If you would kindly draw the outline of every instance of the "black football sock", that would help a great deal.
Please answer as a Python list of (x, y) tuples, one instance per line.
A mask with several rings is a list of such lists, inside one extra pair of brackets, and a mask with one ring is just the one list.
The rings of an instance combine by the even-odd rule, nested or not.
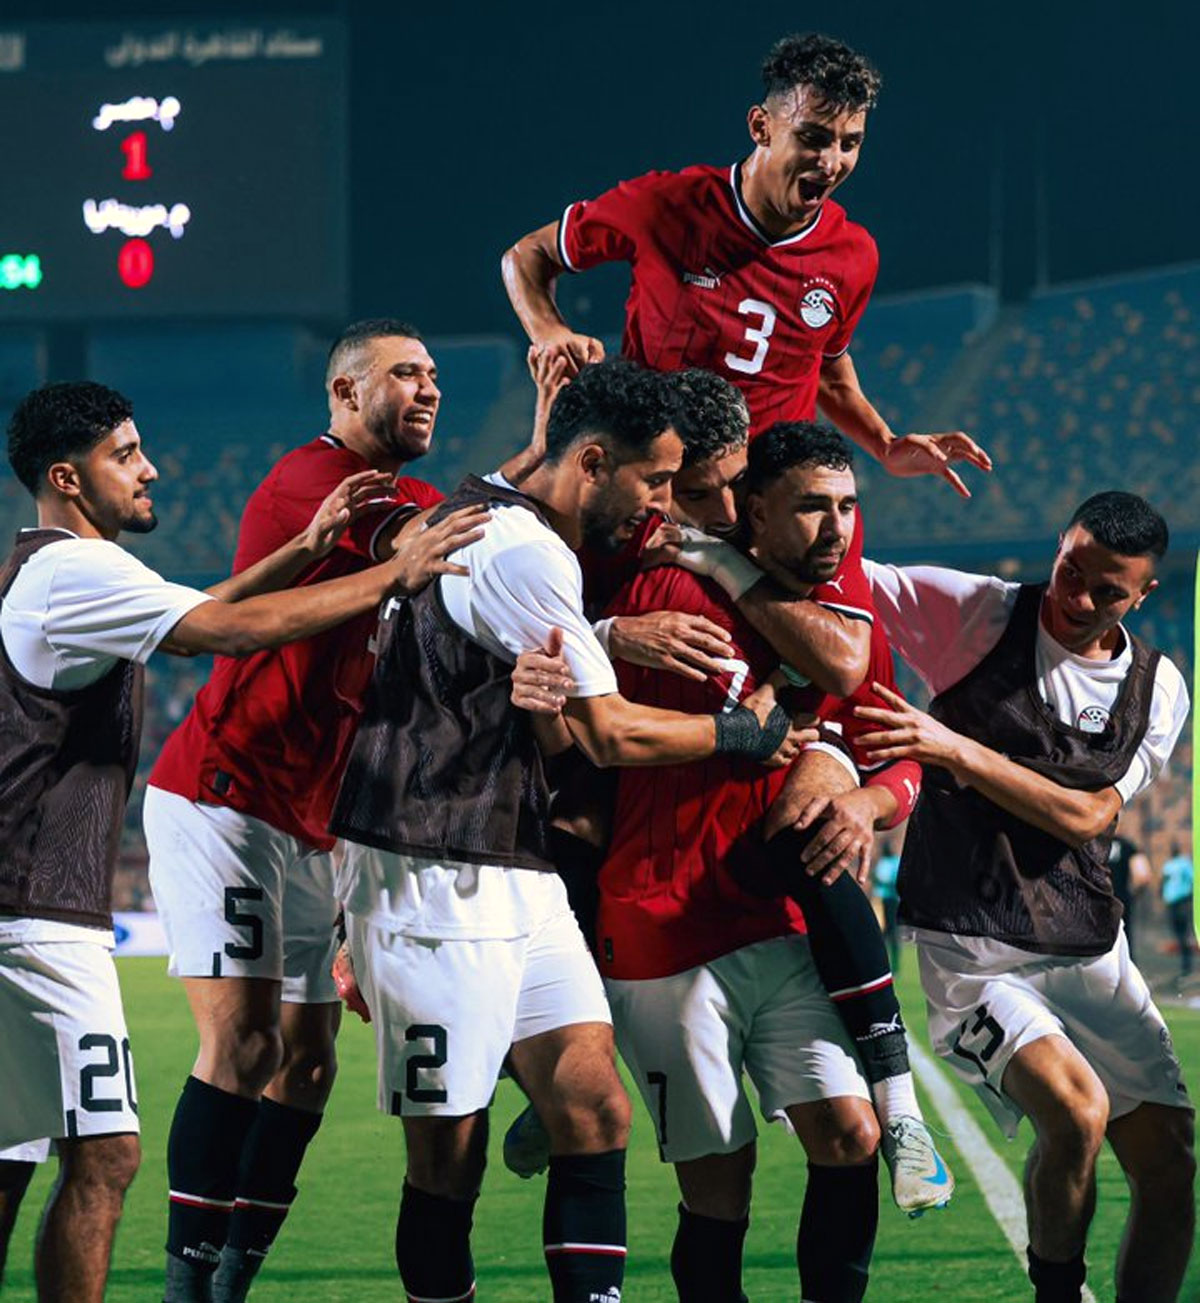
[(427, 1193), (404, 1182), (395, 1242), (397, 1266), (410, 1303), (423, 1303), (427, 1300), (437, 1300), (441, 1303), (458, 1303), (475, 1297), (475, 1278), (470, 1243), (475, 1198), (459, 1200)]
[(177, 1104), (168, 1141), (169, 1214), (166, 1303), (193, 1303), (211, 1298), (211, 1277), (218, 1264), (233, 1210), (243, 1145), (257, 1115), (259, 1102), (228, 1093), (189, 1075)]
[(213, 1282), (213, 1303), (243, 1303), (253, 1280), (288, 1213), (296, 1193), (295, 1180), (307, 1147), (321, 1125), (322, 1115), (290, 1107), (265, 1097), (260, 1102), (257, 1116), (243, 1146), (235, 1203), (227, 1238)]
[(34, 1161), (0, 1160), (0, 1283), (2, 1283), (10, 1238), (16, 1222), (20, 1206), (37, 1166)]
[(1029, 1246), (1027, 1252), (1029, 1278), (1035, 1287), (1035, 1303), (1079, 1303), (1086, 1276), (1086, 1268), (1083, 1251), (1067, 1262), (1050, 1261), (1039, 1257)]
[(735, 1222), (695, 1214), (680, 1203), (678, 1226), (671, 1253), (670, 1264), (680, 1303), (741, 1303), (743, 1296), (741, 1286), (743, 1246), (749, 1223), (748, 1217)]
[(865, 1297), (878, 1217), (877, 1162), (860, 1165), (836, 1167), (808, 1165), (808, 1180), (797, 1239), (797, 1252), (802, 1298), (808, 1303), (859, 1303)]
[(910, 1072), (905, 1032), (883, 937), (867, 896), (846, 872), (828, 886), (804, 870), (800, 856), (809, 839), (810, 831), (785, 830), (768, 843), (771, 856), (787, 884), (787, 893), (801, 906), (807, 926), (810, 948), (816, 968), (858, 1050), (867, 1081), (872, 1084)]
[(605, 851), (589, 842), (561, 828), (551, 826), (549, 833), (550, 852), (554, 865), (566, 888), (568, 899), (589, 949), (594, 950), (596, 943), (596, 922), (599, 896), (597, 878), (605, 858)]
[(543, 1216), (543, 1241), (554, 1303), (588, 1303), (595, 1299), (619, 1299), (626, 1257), (625, 1150), (611, 1150), (599, 1154), (551, 1156)]

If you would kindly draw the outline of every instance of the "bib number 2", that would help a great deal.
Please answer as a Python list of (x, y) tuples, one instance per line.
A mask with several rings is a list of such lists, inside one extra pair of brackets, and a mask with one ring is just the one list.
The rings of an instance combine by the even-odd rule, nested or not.
[(777, 314), (773, 306), (763, 301), (747, 298), (738, 303), (738, 314), (748, 318), (758, 318), (757, 322), (750, 320), (745, 329), (744, 341), (754, 345), (753, 356), (746, 358), (732, 351), (725, 353), (724, 362), (731, 370), (748, 375), (758, 373), (762, 368), (769, 346), (769, 341), (775, 327)]

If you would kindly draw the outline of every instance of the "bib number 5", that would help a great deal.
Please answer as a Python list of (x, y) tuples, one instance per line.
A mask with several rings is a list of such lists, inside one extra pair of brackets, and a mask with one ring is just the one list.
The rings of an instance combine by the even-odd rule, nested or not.
[(744, 340), (754, 345), (753, 357), (745, 358), (731, 351), (725, 354), (724, 361), (731, 370), (744, 374), (756, 374), (761, 370), (769, 347), (769, 341), (775, 327), (777, 314), (773, 306), (763, 301), (747, 298), (738, 303), (738, 313), (743, 316), (760, 318), (757, 323), (751, 322), (745, 328)]

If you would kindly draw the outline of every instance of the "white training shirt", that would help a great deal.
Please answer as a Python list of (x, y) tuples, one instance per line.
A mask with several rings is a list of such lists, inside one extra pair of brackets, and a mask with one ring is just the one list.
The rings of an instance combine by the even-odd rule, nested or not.
[[(962, 679), (993, 649), (1008, 623), (1021, 585), (992, 577), (932, 566), (899, 567), (863, 560), (876, 609), (892, 646), (917, 672), (935, 696)], [(1039, 619), (1036, 661), (1038, 693), (1064, 724), (1088, 731), (1102, 732), (1132, 663), (1132, 646), (1122, 626), (1122, 646), (1116, 657), (1100, 660), (1075, 655), (1051, 637)], [(1114, 786), (1125, 803), (1152, 783), (1166, 764), (1186, 721), (1190, 701), (1182, 674), (1165, 655), (1159, 659), (1152, 695), (1148, 730), (1127, 771)]]
[[(515, 662), (517, 654), (543, 646), (554, 626), (564, 631), (563, 652), (575, 684), (568, 694), (579, 699), (618, 692), (615, 670), (583, 613), (582, 576), (578, 561), (562, 539), (526, 508), (494, 503), (482, 538), (453, 554), (452, 559), (468, 568), (468, 576), (442, 576), (438, 581), (447, 613), (468, 636), (505, 661)], [(533, 870), (417, 858), (347, 842), (345, 858), (338, 875), (337, 892), (347, 909), (381, 927), (404, 935), (436, 939), (482, 940), (524, 937), (567, 906), (558, 875)], [(491, 475), (489, 482), (508, 488), (501, 476)]]
[[(0, 641), (12, 665), (25, 680), (39, 688), (64, 691), (79, 690), (101, 679), (120, 659), (145, 663), (168, 633), (189, 611), (212, 598), (203, 592), (167, 581), (112, 541), (81, 537), (62, 529), (62, 539), (43, 546), (22, 565), (0, 607)], [(112, 947), (112, 931), (41, 919), (0, 918), (0, 937), (7, 942), (86, 941)]]
[(79, 537), (63, 529), (63, 540), (49, 543), (31, 556), (19, 570), (0, 608), (0, 636), (7, 656), (20, 675), (36, 687), (61, 691), (78, 690), (100, 680), (120, 659), (144, 664), (175, 625), (196, 606), (213, 599), (206, 593), (167, 581), (113, 541)]

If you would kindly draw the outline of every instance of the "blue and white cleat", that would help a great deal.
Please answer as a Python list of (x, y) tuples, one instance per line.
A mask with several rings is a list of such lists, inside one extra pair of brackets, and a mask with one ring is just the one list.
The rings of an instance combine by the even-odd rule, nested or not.
[(955, 1188), (954, 1177), (938, 1152), (927, 1126), (921, 1119), (911, 1116), (901, 1116), (888, 1123), (881, 1138), (881, 1149), (891, 1175), (894, 1201), (900, 1209), (915, 1219), (931, 1208), (944, 1208), (949, 1203)]
[(548, 1134), (532, 1104), (528, 1104), (509, 1126), (503, 1140), (503, 1160), (508, 1169), (524, 1180), (544, 1172), (548, 1166), (550, 1155), (550, 1142)]

